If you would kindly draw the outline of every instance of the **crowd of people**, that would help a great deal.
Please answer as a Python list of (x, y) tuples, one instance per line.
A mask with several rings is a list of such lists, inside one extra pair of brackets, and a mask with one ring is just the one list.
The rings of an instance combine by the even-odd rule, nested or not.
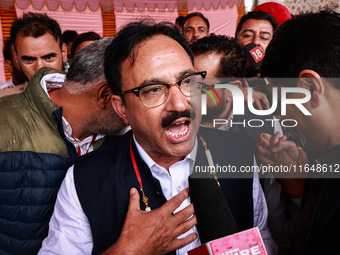
[[(189, 178), (212, 179), (217, 182), (232, 216), (228, 221), (235, 231), (242, 231), (255, 227), (259, 229), (267, 254), (294, 255), (327, 254), (337, 250), (336, 231), (340, 226), (340, 180), (337, 176), (340, 162), (340, 140), (336, 115), (340, 107), (339, 69), (337, 61), (340, 56), (340, 14), (330, 10), (300, 14), (277, 23), (277, 16), (259, 8), (244, 15), (237, 26), (234, 37), (210, 33), (210, 21), (200, 12), (189, 13), (186, 17), (179, 16), (173, 24), (166, 22), (157, 23), (149, 18), (126, 24), (114, 37), (104, 38), (94, 32), (79, 33), (69, 30), (62, 32), (57, 22), (45, 14), (27, 13), (14, 21), (3, 51), (7, 67), (13, 78), (0, 85), (0, 226), (0, 254), (185, 254), (202, 244), (197, 208), (191, 201)], [(279, 171), (269, 173), (254, 171), (234, 176), (216, 171), (216, 166), (229, 166), (239, 170), (245, 167), (259, 170), (259, 166), (276, 167), (292, 166), (298, 174), (289, 175)], [(279, 121), (285, 118), (295, 120), (297, 125), (288, 128)], [(282, 97), (274, 97), (275, 92), (288, 90), (293, 91)], [(277, 100), (281, 104), (280, 111), (270, 111)], [(210, 174), (196, 172), (204, 167), (213, 169)], [(302, 99), (301, 90), (311, 96)], [(323, 175), (311, 170), (321, 168)], [(284, 100), (289, 101), (283, 111)], [(222, 213), (216, 204), (216, 211)]]

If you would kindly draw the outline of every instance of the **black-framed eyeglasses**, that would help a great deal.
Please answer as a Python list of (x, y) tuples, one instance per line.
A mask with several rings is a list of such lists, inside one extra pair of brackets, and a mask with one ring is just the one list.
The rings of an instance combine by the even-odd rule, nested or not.
[(169, 90), (172, 85), (178, 85), (181, 92), (184, 96), (189, 97), (194, 96), (200, 93), (203, 86), (203, 80), (208, 72), (205, 71), (201, 71), (199, 72), (195, 72), (187, 75), (175, 82), (169, 83), (162, 83), (160, 82), (143, 85), (135, 88), (118, 93), (119, 95), (123, 95), (129, 93), (133, 93), (139, 98), (143, 105), (150, 107), (156, 107), (161, 105), (165, 103), (167, 99), (169, 94)]

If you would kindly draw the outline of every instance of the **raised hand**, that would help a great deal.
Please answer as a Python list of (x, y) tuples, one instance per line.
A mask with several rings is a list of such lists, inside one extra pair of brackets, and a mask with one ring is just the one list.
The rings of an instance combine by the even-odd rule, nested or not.
[(175, 239), (180, 235), (186, 232), (194, 226), (195, 226), (197, 222), (194, 213), (194, 209), (192, 204), (173, 215), (173, 213), (189, 195), (188, 189), (182, 191), (167, 202), (162, 206), (154, 210), (148, 212), (140, 209), (140, 199), (139, 194), (135, 188), (130, 189), (130, 197), (129, 206), (126, 219), (119, 239), (111, 248), (103, 254), (128, 254), (132, 255), (137, 254), (149, 255), (164, 254), (183, 247), (195, 240), (198, 236), (193, 233), (181, 239)]

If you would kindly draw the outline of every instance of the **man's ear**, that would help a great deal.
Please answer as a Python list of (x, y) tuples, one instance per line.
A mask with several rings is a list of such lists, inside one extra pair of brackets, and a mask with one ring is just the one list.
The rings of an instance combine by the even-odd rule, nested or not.
[(100, 84), (97, 90), (97, 96), (96, 94), (97, 103), (100, 108), (105, 109), (108, 103), (111, 103), (111, 97), (113, 94), (107, 82)]
[(112, 107), (113, 107), (116, 112), (124, 121), (126, 125), (129, 125), (128, 121), (126, 117), (126, 114), (125, 105), (121, 97), (117, 95), (112, 95), (111, 100)]
[(67, 60), (67, 47), (65, 43), (64, 44), (63, 42), (61, 51), (62, 55), (62, 60), (64, 64)]
[(5, 63), (8, 71), (12, 76), (13, 72), (13, 66), (12, 61), (8, 60), (5, 60)]
[[(227, 102), (232, 102), (233, 100), (233, 96), (230, 90), (228, 89), (223, 89), (223, 94), (224, 92), (225, 96), (224, 98), (226, 98)], [(229, 82), (228, 83), (237, 87), (241, 89), (242, 89), (242, 82), (240, 80), (237, 80)]]
[(311, 95), (311, 100), (310, 100), (312, 108), (313, 107), (317, 107), (320, 105), (321, 101), (325, 94), (325, 86), (319, 74), (315, 71), (306, 69), (301, 71), (298, 76), (299, 77), (298, 86), (299, 87), (304, 88), (310, 91)]
[(229, 82), (229, 83), (236, 86), (241, 89), (242, 87), (242, 81), (238, 80), (233, 80), (235, 81)]

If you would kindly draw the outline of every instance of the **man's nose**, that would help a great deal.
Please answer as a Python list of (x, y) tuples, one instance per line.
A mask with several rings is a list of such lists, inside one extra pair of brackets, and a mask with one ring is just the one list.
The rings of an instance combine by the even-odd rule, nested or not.
[(200, 33), (198, 29), (195, 29), (194, 31), (194, 35), (196, 38), (200, 38)]
[(260, 36), (256, 35), (255, 35), (253, 39), (253, 43), (254, 43), (258, 46), (260, 46)]
[(34, 66), (34, 71), (36, 72), (41, 68), (47, 65), (44, 64), (44, 61), (40, 59), (37, 59), (37, 60)]
[(180, 87), (177, 85), (172, 85), (169, 89), (169, 94), (168, 99), (166, 103), (166, 110), (169, 111), (176, 111), (181, 112), (186, 110), (190, 104), (189, 101), (190, 103), (189, 97), (184, 96), (180, 90)]

